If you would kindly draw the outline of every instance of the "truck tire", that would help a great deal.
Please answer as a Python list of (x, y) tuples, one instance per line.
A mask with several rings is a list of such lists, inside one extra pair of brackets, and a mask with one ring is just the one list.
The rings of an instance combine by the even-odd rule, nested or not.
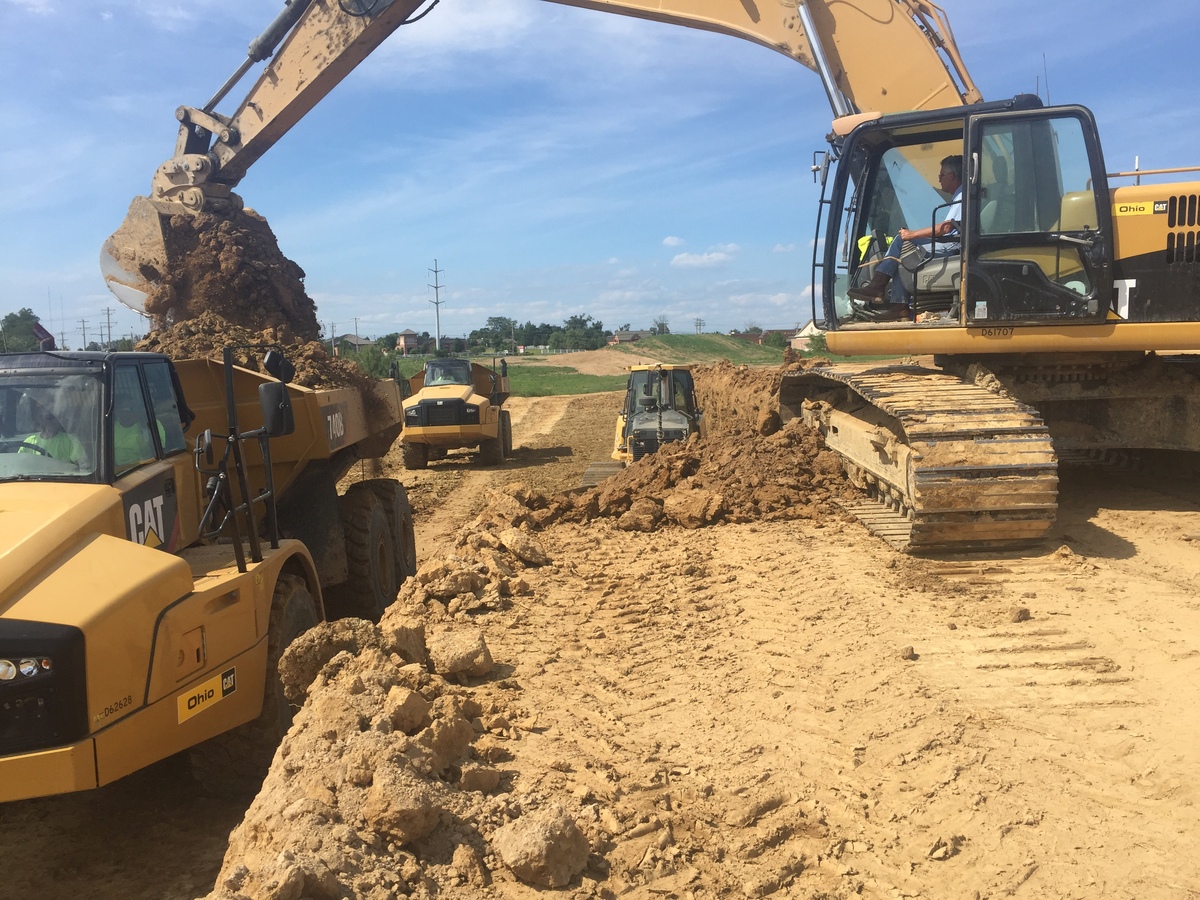
[(508, 410), (501, 410), (500, 416), (501, 430), (501, 436), (504, 458), (512, 458), (513, 448), (511, 418), (510, 414)]
[(280, 659), (284, 651), (295, 639), (318, 623), (316, 604), (303, 578), (281, 573), (274, 589), (269, 623), (265, 686), (262, 709), (257, 718), (189, 749), (188, 754), (192, 775), (212, 793), (230, 795), (248, 795), (258, 790), (281, 740), (291, 726), (295, 710), (286, 698), (278, 669)]
[(419, 470), (427, 468), (429, 457), (429, 445), (418, 443), (402, 443), (402, 458), (404, 467), (409, 470)]
[[(494, 466), (502, 464), (504, 460), (503, 427), (503, 416), (499, 415), (497, 419), (497, 438), (482, 438), (479, 447), (479, 458), (481, 463), (486, 466)], [(501, 415), (504, 410), (500, 410)]]
[(397, 586), (402, 585), (407, 578), (415, 575), (417, 565), (416, 558), (415, 533), (412, 510), (404, 486), (393, 479), (375, 479), (365, 482), (380, 500), (384, 508), (393, 538)]
[(384, 506), (366, 482), (352, 485), (338, 503), (344, 532), (348, 571), (347, 581), (341, 593), (345, 612), (375, 622), (379, 621), (385, 609), (395, 601), (398, 589), (395, 545)]

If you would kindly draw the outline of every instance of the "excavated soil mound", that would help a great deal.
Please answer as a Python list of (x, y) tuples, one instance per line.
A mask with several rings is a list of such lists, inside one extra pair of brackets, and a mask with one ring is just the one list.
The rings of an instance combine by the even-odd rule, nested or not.
[(549, 499), (529, 498), (535, 511), (530, 520), (539, 527), (558, 521), (579, 522), (614, 516), (620, 529), (632, 531), (652, 531), (665, 523), (697, 528), (722, 522), (741, 523), (755, 520), (814, 519), (837, 514), (832, 501), (852, 491), (845, 481), (839, 456), (825, 448), (819, 436), (795, 420), (783, 425), (775, 409), (781, 370), (756, 369), (724, 363), (694, 370), (698, 397), (706, 422), (704, 435), (664, 446), (591, 489), (561, 494)]
[(214, 312), (202, 312), (194, 318), (176, 324), (169, 329), (153, 332), (135, 346), (137, 350), (162, 353), (174, 359), (208, 358), (219, 355), (226, 346), (235, 347), (234, 364), (256, 371), (260, 370), (260, 362), (268, 347), (280, 348), (296, 368), (294, 383), (307, 387), (355, 387), (368, 394), (372, 382), (353, 361), (329, 356), (323, 344), (316, 341), (299, 342), (286, 327), (257, 330), (233, 324)]
[(320, 332), (314, 303), (304, 291), (304, 271), (281, 252), (276, 238), (265, 219), (249, 208), (216, 215), (203, 213), (162, 217), (166, 257), (170, 262), (165, 271), (155, 273), (154, 287), (146, 302), (146, 310), (160, 327), (191, 320), (206, 312), (217, 314), (233, 325), (253, 329), (284, 328), (301, 341), (314, 340)]
[(509, 834), (503, 850), (488, 839), (521, 817), (522, 810), (507, 794), (512, 776), (503, 771), (517, 724), (503, 702), (502, 686), (488, 679), (494, 664), (480, 631), (455, 620), (454, 612), (467, 606), (508, 607), (515, 596), (533, 594), (523, 574), (551, 562), (535, 538), (514, 528), (497, 528), (481, 519), (462, 533), (457, 544), (409, 579), (379, 625), (353, 619), (321, 624), (298, 639), (281, 659), (280, 673), (290, 700), (307, 700), (279, 750), (261, 791), (230, 840), (228, 853), (211, 900), (239, 898), (393, 898), (399, 895), (475, 897), (506, 858), (525, 881), (560, 885), (580, 870), (591, 839), (568, 822), (565, 847), (558, 832), (545, 839)]

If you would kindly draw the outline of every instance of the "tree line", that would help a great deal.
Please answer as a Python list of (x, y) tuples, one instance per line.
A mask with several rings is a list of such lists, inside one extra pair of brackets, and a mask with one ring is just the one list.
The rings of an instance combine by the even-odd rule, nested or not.
[[(560, 325), (547, 323), (535, 324), (531, 320), (522, 325), (517, 320), (506, 317), (490, 317), (483, 327), (471, 331), (466, 338), (441, 338), (442, 353), (477, 355), (489, 353), (515, 352), (522, 347), (547, 348), (551, 350), (582, 350), (599, 349), (607, 344), (614, 332), (605, 328), (602, 322), (588, 315), (573, 315)], [(412, 352), (419, 355), (432, 355), (435, 351), (436, 340), (427, 331), (418, 336)], [(387, 333), (374, 342), (384, 353), (395, 347), (400, 339), (400, 333)], [(670, 333), (665, 320), (657, 320), (649, 331), (656, 334)], [(630, 331), (630, 324), (623, 324), (616, 331)]]
[[(23, 308), (18, 311), (6, 314), (0, 321), (0, 349), (4, 352), (27, 352), (42, 349), (43, 345), (36, 332), (41, 319), (29, 308)], [(84, 349), (91, 351), (128, 351), (133, 349), (133, 341), (128, 338), (119, 338), (111, 341), (100, 342), (90, 341)], [(56, 349), (67, 350), (70, 346), (60, 346)]]

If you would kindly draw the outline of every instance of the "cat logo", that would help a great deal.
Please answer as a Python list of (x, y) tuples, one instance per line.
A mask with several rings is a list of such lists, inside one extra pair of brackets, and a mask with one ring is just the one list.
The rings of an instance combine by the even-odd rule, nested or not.
[(128, 518), (129, 540), (154, 548), (160, 547), (164, 542), (164, 522), (163, 511), (164, 499), (163, 495), (158, 495), (139, 503), (132, 503), (128, 510)]
[(236, 667), (214, 676), (177, 697), (177, 706), (178, 722), (181, 724), (207, 708), (215, 704), (236, 691)]
[(1164, 214), (1168, 213), (1169, 205), (1168, 201), (1154, 201), (1154, 214)]

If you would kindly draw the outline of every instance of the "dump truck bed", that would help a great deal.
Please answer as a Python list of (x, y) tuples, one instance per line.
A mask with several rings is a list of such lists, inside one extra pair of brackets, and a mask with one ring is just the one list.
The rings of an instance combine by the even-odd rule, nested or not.
[[(276, 490), (282, 495), (308, 463), (315, 460), (329, 460), (339, 478), (357, 460), (384, 457), (403, 428), (400, 384), (391, 380), (380, 380), (363, 389), (344, 386), (315, 389), (288, 384), (296, 426), (293, 434), (272, 440), (271, 454)], [(194, 359), (175, 362), (188, 401), (197, 418), (188, 432), (192, 439), (210, 428), (215, 436), (227, 435), (225, 376), (221, 362), (208, 359)], [(257, 387), (272, 380), (268, 376), (235, 366), (232, 375), (239, 431), (245, 432), (261, 426), (262, 418)], [(257, 487), (262, 481), (262, 461), (255, 448), (248, 443), (247, 450), (251, 481)]]

